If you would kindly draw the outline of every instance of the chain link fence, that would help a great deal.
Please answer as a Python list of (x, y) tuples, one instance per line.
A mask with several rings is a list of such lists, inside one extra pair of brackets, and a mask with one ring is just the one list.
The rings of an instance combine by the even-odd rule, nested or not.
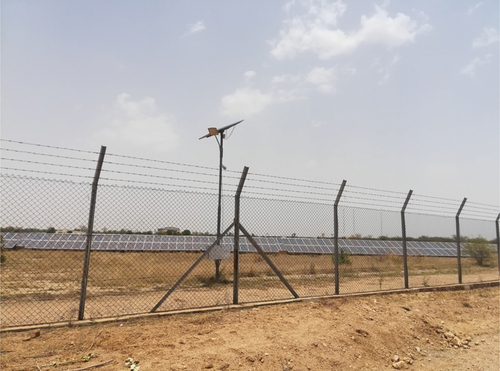
[[(63, 225), (77, 229), (86, 224), (91, 187), (89, 183), (47, 179), (1, 174), (2, 234), (5, 247), (2, 254), (5, 260), (1, 265), (1, 315), (2, 327), (21, 324), (52, 322), (76, 319), (79, 301), (84, 253), (82, 249), (74, 250), (69, 245), (66, 250), (55, 240), (50, 249), (41, 249), (47, 242), (49, 237), (55, 236), (55, 227)], [(72, 238), (85, 237), (76, 233)], [(18, 238), (12, 240), (9, 235)]]
[[(245, 180), (240, 172), (229, 171), (225, 173), (221, 203), (221, 240), (217, 243), (217, 223), (218, 193), (217, 169), (107, 154), (98, 184), (92, 174), (97, 166), (97, 153), (51, 147), (39, 152), (22, 151), (26, 143), (10, 142), (19, 158), (7, 158), (18, 165), (12, 167), (2, 164), (1, 184), (3, 255), (1, 267), (1, 327), (101, 318), (142, 313), (307, 297), (498, 280), (499, 276), (496, 235), (498, 228), (497, 207), (470, 203), (472, 215), (455, 216), (461, 201), (440, 199), (438, 208), (431, 197), (352, 186), (337, 184), (248, 173)], [(464, 247), (485, 238), (489, 254), (481, 263)], [(51, 156), (51, 162), (40, 162), (41, 156)], [(460, 226), (461, 245), (457, 239), (457, 222)], [(90, 212), (95, 189), (95, 213)], [(54, 165), (64, 171), (53, 171)], [(236, 191), (240, 183), (241, 197)], [(409, 200), (407, 211), (402, 207)]]

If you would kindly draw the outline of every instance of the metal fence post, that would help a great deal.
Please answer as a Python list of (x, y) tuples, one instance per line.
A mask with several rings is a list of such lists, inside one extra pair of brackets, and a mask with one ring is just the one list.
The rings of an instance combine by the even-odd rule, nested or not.
[(233, 304), (238, 304), (239, 277), (239, 245), (240, 213), (240, 198), (242, 190), (249, 168), (245, 166), (242, 173), (238, 187), (236, 192), (235, 203), (234, 235), (234, 244), (233, 261), (234, 265), (233, 272)]
[(335, 268), (334, 266), (335, 272), (335, 294), (338, 295), (339, 293), (339, 277), (340, 279), (339, 270), (339, 255), (338, 236), (339, 232), (338, 213), (338, 205), (343, 192), (344, 188), (346, 184), (346, 180), (343, 180), (335, 201), (334, 206), (334, 252), (335, 260), (334, 258), (335, 264), (334, 262)]
[(81, 286), (80, 301), (78, 317), (78, 320), (84, 320), (84, 315), (86, 294), (88, 274), (89, 268), (92, 237), (94, 221), (95, 209), (97, 193), (98, 183), (106, 150), (106, 146), (101, 146), (100, 152), (93, 180), (88, 223), (86, 241), (85, 255), (84, 262)]
[(496, 235), (497, 251), (498, 265), (499, 275), (500, 273), (500, 230), (499, 226), (500, 214), (498, 214), (498, 215), (495, 222), (496, 228)]
[(408, 289), (409, 287), (409, 275), (408, 271), (407, 250), (407, 241), (406, 230), (405, 211), (412, 194), (413, 190), (410, 190), (405, 201), (401, 211), (402, 234), (403, 255), (404, 271), (404, 280), (405, 288)]
[(462, 285), (462, 279), (461, 260), (461, 247), (460, 228), (460, 224), (459, 217), (462, 210), (468, 198), (464, 198), (455, 218), (456, 222), (456, 227), (457, 249), (457, 253), (458, 275), (458, 283)]

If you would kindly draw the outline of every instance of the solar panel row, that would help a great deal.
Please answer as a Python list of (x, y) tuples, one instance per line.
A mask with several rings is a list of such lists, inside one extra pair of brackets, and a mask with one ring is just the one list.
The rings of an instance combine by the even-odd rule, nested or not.
[[(139, 235), (125, 234), (121, 235), (105, 234), (94, 234), (92, 242), (92, 250), (104, 251), (205, 251), (214, 241), (215, 236), (182, 236), (160, 235)], [(33, 249), (84, 250), (86, 242), (86, 236), (82, 234), (17, 233), (9, 232), (3, 235), (6, 248), (13, 248), (17, 246)], [(334, 239), (312, 238), (254, 237), (257, 243), (267, 252), (277, 252), (284, 251), (289, 253), (308, 254), (332, 254), (334, 250)], [(402, 241), (366, 240), (339, 239), (339, 248), (348, 253), (359, 255), (402, 255)], [(431, 242), (409, 241), (407, 245), (408, 255), (449, 257), (456, 256), (456, 242)], [(246, 238), (242, 237), (240, 241), (240, 252), (255, 252), (254, 248)], [(233, 248), (233, 237), (224, 237), (221, 245)]]

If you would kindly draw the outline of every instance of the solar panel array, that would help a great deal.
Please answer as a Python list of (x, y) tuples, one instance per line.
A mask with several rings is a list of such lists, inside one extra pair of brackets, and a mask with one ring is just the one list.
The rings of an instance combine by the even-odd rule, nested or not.
[[(215, 240), (215, 236), (188, 236), (154, 235), (114, 234), (93, 234), (92, 251), (205, 251)], [(6, 248), (22, 247), (30, 249), (54, 250), (85, 250), (86, 235), (80, 234), (21, 233), (8, 232), (3, 235)], [(267, 252), (285, 252), (299, 254), (332, 254), (334, 250), (334, 239), (316, 238), (259, 237), (254, 237), (255, 241)], [(339, 248), (350, 254), (359, 255), (402, 255), (402, 241), (347, 239), (339, 239)], [(456, 242), (435, 242), (407, 241), (407, 255), (424, 256), (451, 257), (456, 256)], [(240, 252), (256, 252), (254, 248), (243, 235), (240, 239)], [(223, 237), (222, 245), (232, 250), (233, 244), (233, 237)]]

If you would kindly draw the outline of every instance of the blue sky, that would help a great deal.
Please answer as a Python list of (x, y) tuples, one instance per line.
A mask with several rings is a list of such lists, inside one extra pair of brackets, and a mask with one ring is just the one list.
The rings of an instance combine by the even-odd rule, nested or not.
[(499, 1), (289, 1), (49, 1), (2, 0), (1, 15), (2, 138), (97, 151), (104, 144), (109, 152), (205, 166), (218, 167), (218, 148), (214, 139), (198, 140), (212, 126), (219, 127), (244, 119), (225, 142), (225, 165), (232, 170), (241, 170), (245, 164), (252, 172), (341, 183), (342, 179), (360, 186), (452, 198), (499, 205)]

